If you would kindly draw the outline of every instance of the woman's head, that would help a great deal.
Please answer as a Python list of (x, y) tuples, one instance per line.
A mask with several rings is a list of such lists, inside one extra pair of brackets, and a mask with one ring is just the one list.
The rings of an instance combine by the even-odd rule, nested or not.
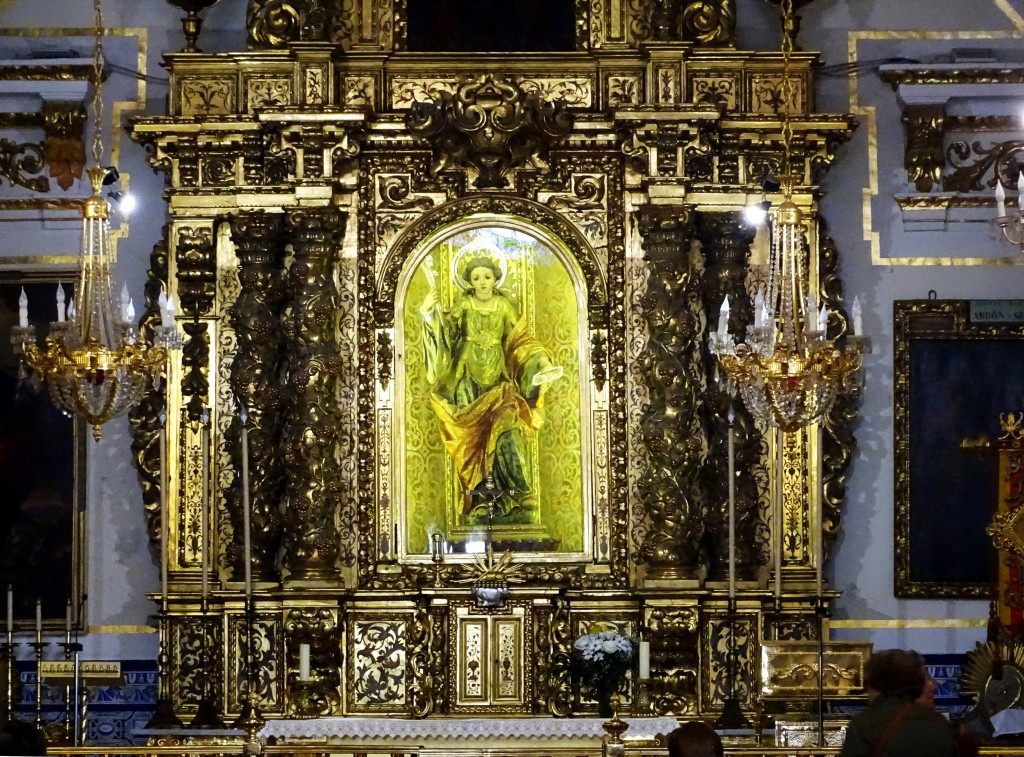
[(470, 259), (463, 268), (463, 276), (475, 295), (483, 299), (489, 298), (493, 293), (502, 274), (497, 262), (486, 256), (477, 256)]
[(897, 649), (880, 650), (872, 654), (865, 666), (864, 680), (865, 688), (872, 694), (909, 700), (914, 700), (921, 696), (926, 684), (927, 676), (922, 657), (916, 651)]

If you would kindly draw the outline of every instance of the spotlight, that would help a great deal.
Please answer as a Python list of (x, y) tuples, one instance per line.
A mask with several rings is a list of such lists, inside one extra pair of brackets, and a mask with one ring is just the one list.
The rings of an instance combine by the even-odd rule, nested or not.
[(771, 201), (764, 200), (759, 203), (748, 205), (743, 209), (743, 216), (746, 222), (752, 225), (756, 226), (764, 223), (767, 218), (768, 212), (771, 206)]
[(137, 207), (137, 201), (135, 196), (125, 191), (111, 191), (106, 194), (112, 202), (117, 206), (122, 215), (130, 215)]
[(761, 181), (761, 186), (764, 192), (766, 193), (779, 191), (781, 187), (781, 183), (779, 179), (769, 174), (764, 176)]
[(105, 173), (102, 182), (102, 186), (110, 186), (119, 180), (119, 172), (115, 166), (108, 166), (103, 169)]

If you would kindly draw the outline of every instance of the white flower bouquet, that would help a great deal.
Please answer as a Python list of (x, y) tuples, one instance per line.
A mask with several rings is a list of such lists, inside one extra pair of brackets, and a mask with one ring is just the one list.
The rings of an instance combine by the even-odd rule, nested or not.
[(573, 674), (599, 704), (600, 714), (604, 717), (611, 717), (610, 697), (618, 691), (632, 665), (635, 654), (635, 645), (632, 639), (613, 631), (601, 631), (582, 635), (575, 641), (572, 652)]

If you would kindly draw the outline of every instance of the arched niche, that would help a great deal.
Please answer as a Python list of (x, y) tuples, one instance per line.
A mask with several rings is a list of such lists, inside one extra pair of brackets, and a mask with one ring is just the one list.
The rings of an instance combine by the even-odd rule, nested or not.
[[(512, 550), (520, 563), (608, 564), (611, 560), (612, 508), (609, 504), (608, 382), (594, 374), (606, 375), (607, 364), (593, 364), (591, 343), (606, 339), (607, 302), (602, 268), (592, 249), (560, 217), (530, 202), (511, 207), (505, 198), (499, 205), (455, 203), (423, 218), (390, 248), (377, 272), (377, 378), (374, 399), (376, 452), (374, 466), (378, 562), (414, 565), (431, 563), (430, 531), (441, 531), (446, 546), (445, 562), (471, 564), (489, 541), (497, 551)], [(482, 396), (502, 392), (490, 379), (473, 382), (479, 391), (467, 400), (453, 387), (480, 366), (467, 365), (467, 336), (487, 340), (488, 333), (501, 342), (503, 380), (513, 385), (516, 403), (531, 416), (541, 410), (544, 420), (522, 436), (525, 444), (502, 444), (502, 432), (484, 430), (498, 451), (481, 465), (481, 478), (465, 477), (465, 459), (454, 453), (462, 439), (442, 419), (439, 403), (452, 414), (486, 417), (492, 408)], [(500, 259), (498, 292), (484, 303), (462, 269), (479, 252)], [(494, 332), (473, 330), (468, 322), (498, 299), (506, 315), (504, 326)], [(513, 449), (529, 474), (526, 494), (493, 462)], [(533, 343), (525, 354), (546, 353), (548, 364), (525, 371), (509, 346), (520, 343), (512, 332)], [(433, 369), (441, 319), (447, 322), (451, 371), (443, 376)], [(542, 383), (543, 399), (531, 393), (530, 371), (558, 373)], [(431, 289), (437, 293), (431, 324), (424, 314), (424, 302)], [(386, 344), (390, 362), (381, 359), (379, 345)], [(500, 401), (497, 414), (507, 413), (507, 405)]]

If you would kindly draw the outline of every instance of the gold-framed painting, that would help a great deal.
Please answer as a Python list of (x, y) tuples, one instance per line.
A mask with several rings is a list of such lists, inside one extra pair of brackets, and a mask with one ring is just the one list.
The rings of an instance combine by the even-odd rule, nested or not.
[(67, 604), (71, 602), (73, 622), (84, 624), (82, 613), (85, 584), (84, 565), (84, 534), (86, 425), (54, 406), (44, 387), (34, 384), (20, 365), (11, 342), (11, 329), (19, 323), (19, 299), (23, 291), (27, 300), (28, 319), (40, 341), (46, 338), (49, 323), (57, 319), (56, 288), (63, 287), (66, 299), (74, 296), (75, 271), (36, 267), (22, 269), (0, 266), (0, 586), (13, 589), (15, 625), (27, 629), (33, 626), (37, 598), (41, 602), (44, 622), (55, 629), (64, 629)]
[(894, 592), (896, 597), (964, 599), (992, 597), (997, 579), (996, 552), (987, 531), (998, 503), (998, 464), (995, 456), (978, 454), (969, 441), (998, 432), (1000, 415), (1022, 410), (1024, 395), (1024, 301), (911, 300), (894, 302), (894, 449), (895, 453)]
[(505, 219), (481, 218), (457, 224), (425, 241), (407, 263), (399, 283), (396, 318), (397, 369), (395, 406), (401, 409), (395, 421), (399, 501), (399, 552), (410, 558), (431, 556), (433, 532), (441, 533), (441, 549), (455, 556), (482, 552), (485, 545), (536, 555), (590, 557), (591, 495), (584, 483), (585, 462), (591, 459), (592, 438), (582, 410), (590, 404), (586, 357), (586, 311), (581, 272), (554, 239), (535, 228)]

